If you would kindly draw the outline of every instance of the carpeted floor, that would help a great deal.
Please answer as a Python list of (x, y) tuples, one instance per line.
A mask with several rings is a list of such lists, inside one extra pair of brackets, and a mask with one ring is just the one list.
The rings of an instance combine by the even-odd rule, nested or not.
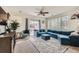
[[(72, 50), (75, 49), (75, 47), (65, 46), (60, 44), (60, 42), (57, 39), (51, 38), (50, 40), (46, 41), (40, 38), (37, 38), (38, 37), (30, 36), (30, 37), (26, 37), (25, 39), (19, 39), (19, 40), (17, 40), (17, 43), (16, 42), (15, 49), (14, 49), (14, 53), (68, 53), (68, 52), (76, 52), (79, 51), (79, 48), (77, 47), (76, 49), (78, 50), (75, 51), (75, 50)], [(70, 49), (71, 48), (71, 49)], [(77, 48), (78, 48), (78, 49)]]

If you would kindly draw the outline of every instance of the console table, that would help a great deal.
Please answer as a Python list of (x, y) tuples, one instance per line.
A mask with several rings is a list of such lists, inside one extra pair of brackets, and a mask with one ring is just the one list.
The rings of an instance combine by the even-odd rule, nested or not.
[(15, 33), (10, 33), (6, 34), (0, 35), (0, 53), (12, 53), (14, 49), (16, 41), (15, 40)]

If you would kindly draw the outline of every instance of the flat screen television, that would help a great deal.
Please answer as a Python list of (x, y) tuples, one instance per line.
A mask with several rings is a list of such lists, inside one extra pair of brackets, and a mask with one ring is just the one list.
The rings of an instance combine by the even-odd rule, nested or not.
[(5, 31), (5, 26), (4, 25), (0, 25), (0, 34), (4, 34), (6, 30)]

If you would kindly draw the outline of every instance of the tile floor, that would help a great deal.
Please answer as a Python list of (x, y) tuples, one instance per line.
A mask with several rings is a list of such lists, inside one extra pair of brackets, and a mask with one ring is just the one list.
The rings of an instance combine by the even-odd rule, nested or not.
[(50, 40), (46, 41), (40, 38), (41, 37), (38, 38), (33, 36), (29, 36), (23, 39), (18, 39), (15, 46), (14, 53), (79, 53), (79, 47), (65, 46), (60, 44), (60, 43), (57, 39), (51, 38)]

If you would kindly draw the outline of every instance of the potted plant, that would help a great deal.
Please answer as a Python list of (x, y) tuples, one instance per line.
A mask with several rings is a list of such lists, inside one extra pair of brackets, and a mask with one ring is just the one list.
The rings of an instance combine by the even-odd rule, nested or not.
[(16, 30), (19, 26), (19, 24), (16, 20), (12, 20), (12, 24), (11, 22), (10, 24), (11, 31), (12, 29), (14, 33)]

